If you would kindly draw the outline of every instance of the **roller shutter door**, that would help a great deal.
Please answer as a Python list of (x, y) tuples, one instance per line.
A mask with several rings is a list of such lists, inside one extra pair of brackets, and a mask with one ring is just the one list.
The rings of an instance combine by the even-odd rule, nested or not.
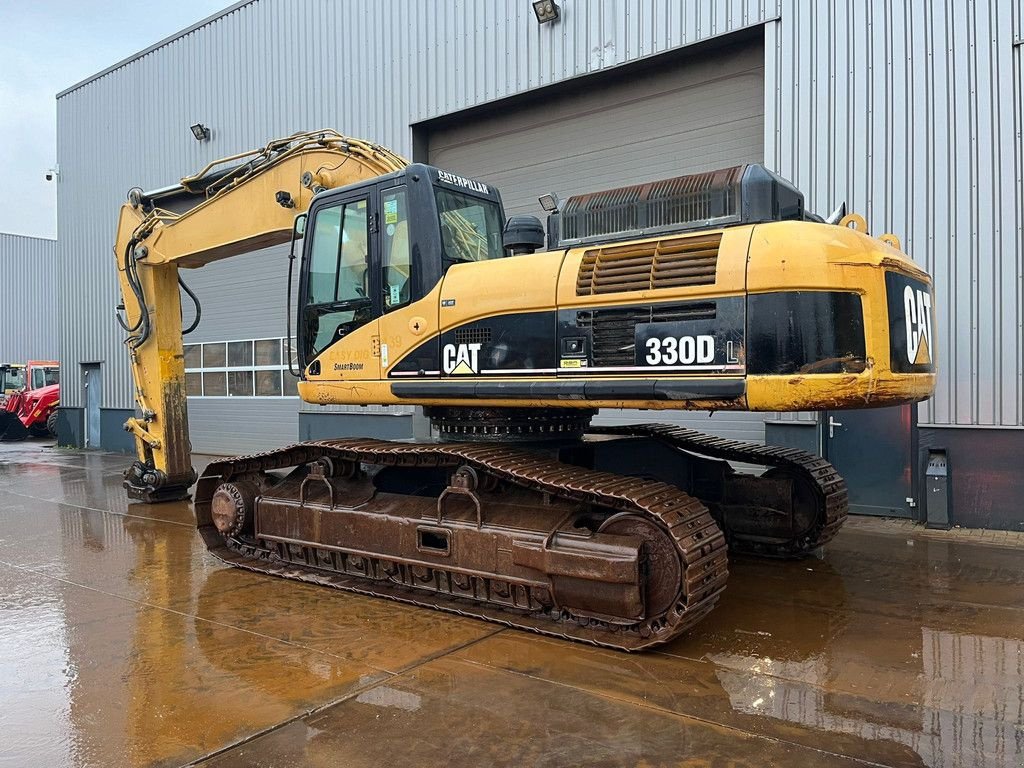
[[(438, 128), (428, 134), (429, 163), (493, 184), (501, 191), (507, 214), (542, 214), (536, 199), (544, 191), (566, 196), (750, 162), (764, 161), (764, 54), (761, 42), (712, 51), (659, 69), (646, 68), (631, 77), (627, 69), (607, 76), (582, 78), (577, 89), (546, 97), (541, 90), (531, 104)], [(707, 413), (603, 411), (599, 420), (605, 423), (628, 423), (642, 420), (678, 423), (740, 439), (764, 441), (763, 414), (717, 412), (710, 420)]]
[[(221, 387), (204, 387), (200, 396), (190, 395), (187, 402), (190, 438), (193, 452), (217, 455), (231, 455), (263, 451), (297, 442), (299, 401), (295, 396), (286, 396), (283, 388), (273, 396), (256, 397), (255, 366), (267, 362), (282, 364), (281, 360), (229, 359), (226, 345), (283, 338), (286, 332), (284, 319), (286, 298), (282, 267), (286, 264), (287, 246), (275, 246), (209, 264), (201, 269), (182, 270), (182, 276), (201, 301), (203, 309), (202, 321), (194, 333), (185, 337), (187, 370), (198, 374), (209, 385), (222, 380)], [(253, 373), (243, 372), (239, 383), (251, 386), (250, 396), (238, 396), (227, 387), (231, 376), (226, 366), (250, 367)], [(205, 362), (193, 345), (204, 345), (209, 349), (224, 347), (221, 359)], [(186, 324), (193, 317), (190, 302), (183, 297), (184, 317)]]

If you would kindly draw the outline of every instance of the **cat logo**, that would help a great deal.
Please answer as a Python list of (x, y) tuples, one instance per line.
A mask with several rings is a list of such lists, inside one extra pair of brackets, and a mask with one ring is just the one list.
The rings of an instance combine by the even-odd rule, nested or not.
[(927, 365), (931, 363), (932, 359), (930, 348), (932, 341), (931, 326), (931, 298), (928, 292), (915, 289), (908, 285), (904, 290), (904, 299), (907, 351), (908, 360), (913, 365)]
[(468, 344), (448, 344), (444, 346), (442, 354), (443, 369), (446, 374), (477, 374), (479, 370), (478, 359), (482, 344), (478, 343)]

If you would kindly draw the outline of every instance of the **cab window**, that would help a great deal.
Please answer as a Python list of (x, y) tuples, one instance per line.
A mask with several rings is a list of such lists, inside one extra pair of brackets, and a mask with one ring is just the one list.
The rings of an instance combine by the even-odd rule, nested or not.
[(16, 390), (25, 386), (25, 368), (12, 368), (7, 370), (6, 374), (0, 372), (0, 378), (3, 382), (3, 386), (0, 390), (0, 394), (7, 390)]
[(438, 187), (436, 193), (444, 256), (449, 263), (472, 262), (504, 257), (502, 233), (503, 223), (498, 203)]
[(33, 368), (32, 375), (31, 389), (37, 389), (46, 386), (59, 383), (59, 369), (47, 367), (48, 368)]
[(369, 284), (368, 211), (367, 199), (363, 198), (321, 209), (317, 212), (313, 222), (306, 290), (306, 306), (304, 310), (305, 350), (307, 359), (313, 358), (328, 346), (373, 318)]
[(367, 201), (364, 199), (320, 210), (315, 218), (309, 281), (309, 304), (335, 303), (368, 297), (368, 256)]
[(410, 248), (406, 196), (406, 188), (402, 186), (382, 193), (381, 206), (383, 223), (382, 232), (384, 278), (383, 297), (385, 311), (390, 311), (410, 302), (411, 276), (411, 252)]

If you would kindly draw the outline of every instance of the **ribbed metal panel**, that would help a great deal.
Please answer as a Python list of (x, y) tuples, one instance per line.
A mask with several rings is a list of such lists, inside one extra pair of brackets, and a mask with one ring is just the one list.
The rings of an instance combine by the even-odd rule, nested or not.
[[(1015, 238), (1017, 258), (1016, 294), (1020, 302), (1017, 307), (1016, 318), (1017, 354), (1016, 383), (1018, 422), (1024, 425), (1024, 357), (1024, 304), (1024, 254), (1024, 0), (1018, 0), (1014, 16), (1013, 86), (1014, 100), (1014, 121), (1013, 142), (1015, 158), (1015, 201), (1016, 221)], [(1004, 368), (1004, 376), (1013, 378), (1014, 370), (1008, 363)]]
[(1024, 426), (1022, 324), (1024, 304), (1022, 285), (1021, 61), (1020, 34), (1023, 3), (1019, 0), (916, 2), (889, 0), (855, 3), (786, 0), (780, 20), (766, 26), (767, 71), (766, 161), (805, 192), (810, 209), (825, 213), (845, 198), (852, 210), (865, 214), (873, 233), (893, 232), (902, 238), (904, 248), (935, 277), (940, 376), (937, 395), (920, 409), (921, 424)]
[(24, 362), (29, 359), (56, 360), (58, 353), (56, 240), (0, 233), (0, 363)]

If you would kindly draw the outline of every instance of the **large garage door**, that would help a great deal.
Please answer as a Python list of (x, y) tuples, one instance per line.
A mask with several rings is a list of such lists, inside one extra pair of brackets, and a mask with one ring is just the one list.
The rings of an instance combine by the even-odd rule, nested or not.
[[(550, 191), (561, 197), (750, 162), (764, 161), (764, 56), (761, 41), (737, 47), (721, 48), (662, 67), (581, 79), (577, 89), (546, 97), (541, 90), (533, 103), (458, 123), (428, 133), (429, 163), (493, 184), (501, 191), (507, 214), (542, 214), (536, 197)], [(663, 412), (656, 420), (677, 422), (736, 438), (764, 441), (763, 417), (758, 414), (686, 414)], [(600, 416), (603, 423), (651, 420), (655, 414), (632, 411), (604, 411)]]

